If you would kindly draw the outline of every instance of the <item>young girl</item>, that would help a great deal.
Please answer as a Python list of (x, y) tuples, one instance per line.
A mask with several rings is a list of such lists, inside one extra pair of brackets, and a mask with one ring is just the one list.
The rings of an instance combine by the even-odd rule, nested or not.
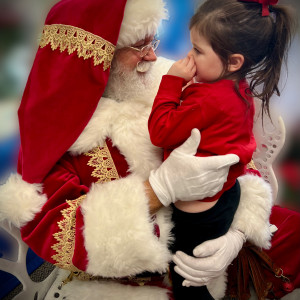
[[(197, 11), (190, 21), (190, 37), (193, 47), (185, 58), (174, 63), (167, 74), (162, 79), (149, 120), (149, 131), (151, 140), (154, 145), (164, 148), (164, 160), (168, 157), (172, 150), (186, 140), (194, 127), (201, 131), (201, 141), (196, 156), (208, 156), (232, 153), (239, 155), (240, 162), (230, 168), (228, 178), (221, 192), (212, 197), (199, 201), (184, 202), (179, 200), (174, 204), (173, 211), (174, 233), (176, 241), (172, 247), (172, 251), (182, 250), (192, 256), (194, 247), (206, 240), (218, 237), (226, 233), (230, 226), (239, 203), (240, 193), (239, 184), (236, 179), (245, 172), (247, 165), (251, 160), (256, 145), (252, 130), (254, 111), (253, 96), (261, 99), (264, 110), (269, 115), (269, 101), (274, 92), (279, 95), (278, 84), (282, 63), (291, 40), (293, 23), (292, 18), (287, 9), (281, 6), (271, 6), (278, 1), (262, 1), (214, 0), (207, 0)], [(177, 274), (171, 265), (171, 274), (175, 299), (212, 299), (205, 287), (182, 287), (183, 278)]]

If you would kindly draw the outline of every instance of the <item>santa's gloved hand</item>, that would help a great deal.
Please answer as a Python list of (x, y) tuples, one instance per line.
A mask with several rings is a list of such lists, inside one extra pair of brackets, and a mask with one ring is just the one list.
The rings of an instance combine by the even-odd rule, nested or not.
[(182, 284), (184, 286), (201, 286), (206, 285), (213, 279), (224, 273), (231, 262), (236, 258), (246, 239), (243, 233), (234, 229), (230, 229), (226, 234), (216, 239), (210, 240), (203, 243), (196, 247), (193, 251), (195, 257), (187, 255), (179, 250), (173, 257), (173, 260), (176, 265), (174, 270), (185, 279)]
[(149, 179), (150, 184), (156, 195), (164, 206), (168, 206), (169, 204), (178, 200), (188, 201), (197, 200), (213, 196), (221, 190), (227, 178), (230, 166), (239, 161), (238, 155), (230, 154), (220, 156), (206, 157), (198, 157), (194, 156), (200, 143), (200, 133), (198, 129), (193, 129), (190, 137), (180, 146), (172, 151), (170, 155), (161, 165), (158, 169), (151, 171)]

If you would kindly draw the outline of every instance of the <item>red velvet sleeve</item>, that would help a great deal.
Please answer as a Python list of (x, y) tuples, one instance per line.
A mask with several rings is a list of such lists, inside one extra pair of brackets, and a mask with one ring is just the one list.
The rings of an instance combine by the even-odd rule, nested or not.
[(169, 75), (165, 75), (162, 79), (157, 95), (155, 99), (149, 119), (148, 126), (151, 142), (158, 147), (169, 148), (174, 148), (183, 143), (190, 135), (193, 128), (201, 129), (201, 122), (204, 122), (204, 117), (201, 111), (198, 102), (199, 96), (192, 93), (180, 106), (182, 88), (185, 83), (184, 79), (179, 77)]
[(36, 214), (34, 219), (21, 229), (23, 239), (35, 253), (44, 259), (60, 267), (71, 270), (75, 270), (77, 268), (81, 270), (85, 270), (87, 263), (87, 254), (84, 245), (84, 240), (82, 232), (83, 222), (83, 217), (81, 212), (80, 205), (85, 198), (86, 193), (90, 190), (87, 186), (82, 185), (76, 170), (72, 164), (72, 160), (67, 158), (62, 158), (45, 178), (43, 182), (43, 191), (46, 195), (48, 199), (40, 212)]

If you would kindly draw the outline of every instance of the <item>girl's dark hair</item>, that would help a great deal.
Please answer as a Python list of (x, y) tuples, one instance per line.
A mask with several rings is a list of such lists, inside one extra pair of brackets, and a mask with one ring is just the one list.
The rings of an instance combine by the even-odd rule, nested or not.
[[(262, 5), (254, 2), (241, 2), (237, 0), (206, 0), (198, 9), (190, 22), (190, 29), (194, 28), (209, 41), (213, 49), (223, 62), (224, 70), (227, 70), (230, 55), (237, 53), (244, 55), (244, 63), (240, 70), (234, 73), (236, 80), (235, 86), (237, 93), (241, 96), (238, 89), (238, 85), (240, 80), (246, 77), (248, 78), (251, 91), (254, 97), (261, 99), (263, 108), (270, 117), (269, 106), (270, 97), (275, 93), (279, 96), (278, 82), (280, 77), (282, 62), (286, 63), (287, 53), (295, 28), (295, 20), (288, 7), (278, 6), (269, 6), (270, 15), (262, 17)], [(258, 90), (258, 85), (263, 88)]]

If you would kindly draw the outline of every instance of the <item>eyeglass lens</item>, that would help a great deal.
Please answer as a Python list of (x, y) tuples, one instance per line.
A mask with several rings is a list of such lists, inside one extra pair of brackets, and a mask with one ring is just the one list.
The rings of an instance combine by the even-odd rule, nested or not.
[(141, 58), (142, 57), (143, 57), (147, 55), (151, 48), (152, 48), (154, 52), (157, 48), (159, 43), (159, 40), (156, 40), (151, 43), (147, 45), (140, 49)]

